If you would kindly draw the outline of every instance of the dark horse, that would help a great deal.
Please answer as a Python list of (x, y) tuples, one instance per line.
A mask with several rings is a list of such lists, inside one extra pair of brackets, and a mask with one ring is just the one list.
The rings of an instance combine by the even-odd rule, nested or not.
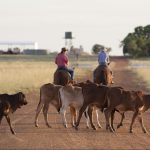
[(54, 84), (60, 85), (64, 85), (63, 86), (68, 84), (71, 79), (70, 73), (64, 70), (59, 70), (57, 69), (54, 74)]
[(111, 72), (109, 68), (108, 67), (108, 66), (103, 65), (99, 65), (94, 71), (94, 83), (106, 85), (108, 85), (112, 83), (112, 70)]

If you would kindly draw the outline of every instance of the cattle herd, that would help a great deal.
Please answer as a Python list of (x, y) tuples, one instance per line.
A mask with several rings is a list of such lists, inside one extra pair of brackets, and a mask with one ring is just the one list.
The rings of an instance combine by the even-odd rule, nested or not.
[[(115, 112), (118, 111), (122, 117), (120, 122), (117, 127), (118, 128), (123, 125), (124, 113), (127, 111), (133, 111), (133, 115), (129, 129), (129, 132), (132, 133), (133, 131), (132, 126), (137, 116), (139, 121), (139, 122), (144, 133), (148, 133), (143, 123), (142, 114), (150, 108), (150, 95), (146, 95), (141, 91), (128, 91), (121, 87), (117, 87), (113, 86), (113, 87), (97, 84), (90, 81), (75, 83), (70, 83), (64, 86), (51, 83), (45, 84), (40, 88), (40, 100), (37, 107), (36, 111), (35, 120), (35, 126), (38, 127), (38, 116), (42, 109), (43, 111), (45, 122), (48, 127), (52, 127), (51, 126), (48, 121), (48, 110), (50, 104), (54, 106), (58, 112), (62, 115), (64, 128), (67, 128), (66, 111), (69, 106), (72, 125), (77, 131), (79, 126), (81, 117), (83, 113), (85, 114), (87, 123), (87, 127), (89, 128), (89, 121), (92, 128), (96, 131), (96, 127), (93, 123), (93, 110), (96, 110), (97, 123), (99, 128), (101, 128), (98, 117), (98, 110), (100, 110), (104, 113), (106, 121), (106, 130), (111, 132), (115, 132), (115, 128), (113, 126), (113, 121)], [(10, 121), (9, 114), (14, 112), (18, 107), (19, 109), (22, 105), (26, 105), (27, 103), (25, 96), (22, 92), (13, 95), (3, 94), (0, 95), (0, 123), (4, 115), (9, 125), (12, 134), (15, 134)]]
[(35, 126), (38, 127), (38, 115), (43, 108), (43, 111), (45, 122), (48, 127), (51, 127), (49, 123), (47, 118), (48, 116), (48, 112), (49, 104), (52, 104), (63, 117), (63, 124), (67, 129), (66, 111), (69, 106), (70, 108), (70, 112), (72, 121), (72, 125), (77, 131), (83, 112), (87, 118), (87, 127), (89, 127), (89, 120), (92, 128), (95, 130), (97, 129), (93, 123), (93, 117), (92, 117), (94, 108), (96, 110), (97, 124), (101, 128), (98, 117), (98, 109), (104, 112), (106, 120), (106, 129), (113, 133), (115, 130), (113, 126), (113, 121), (115, 112), (118, 111), (121, 116), (121, 121), (118, 125), (117, 128), (123, 125), (124, 113), (127, 111), (133, 111), (133, 115), (130, 126), (129, 131), (131, 134), (133, 131), (132, 126), (137, 116), (143, 132), (147, 134), (147, 131), (143, 124), (142, 113), (146, 111), (150, 108), (150, 95), (146, 95), (141, 91), (128, 91), (121, 87), (111, 87), (94, 83), (90, 81), (85, 82), (70, 84), (63, 86), (50, 83), (43, 85), (40, 89), (40, 100), (37, 109), (35, 119)]

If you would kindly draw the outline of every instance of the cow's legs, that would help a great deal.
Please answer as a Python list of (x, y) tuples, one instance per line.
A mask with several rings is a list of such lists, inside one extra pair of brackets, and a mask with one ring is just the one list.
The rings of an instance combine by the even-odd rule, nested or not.
[(84, 113), (86, 120), (86, 128), (89, 128), (89, 118), (88, 111), (89, 107), (87, 107)]
[(72, 127), (75, 127), (76, 119), (76, 109), (74, 107), (70, 107), (71, 119), (72, 123), (71, 121), (72, 125)]
[(86, 105), (82, 104), (84, 105), (80, 108), (78, 117), (77, 122), (75, 128), (77, 130), (81, 119), (82, 115), (85, 110), (87, 106), (87, 103)]
[(6, 119), (9, 125), (10, 129), (13, 135), (14, 134), (15, 134), (14, 130), (13, 130), (9, 116), (5, 116)]
[(102, 128), (102, 127), (99, 121), (99, 117), (98, 113), (99, 111), (96, 107), (96, 116), (98, 127), (98, 128)]
[(43, 104), (40, 99), (40, 102), (37, 107), (35, 119), (35, 127), (38, 127), (38, 120), (39, 112), (40, 114), (42, 107), (43, 109)]
[(133, 115), (132, 120), (130, 126), (129, 132), (132, 133), (133, 132), (132, 127), (136, 117), (137, 117), (138, 113), (138, 111), (135, 111)]
[(4, 115), (0, 114), (0, 125), (1, 123), (3, 116)]
[(121, 128), (119, 127), (123, 126), (123, 121), (125, 117), (125, 114), (124, 113), (120, 113), (121, 115), (121, 120), (119, 124), (118, 123), (117, 128)]
[(45, 122), (47, 126), (47, 127), (51, 128), (51, 127), (48, 122), (48, 114), (49, 104), (44, 104), (43, 111)]
[(112, 132), (114, 132), (114, 130), (113, 130), (109, 121), (111, 114), (112, 110), (109, 110), (107, 107), (104, 111), (106, 120), (106, 130), (108, 130), (108, 129)]
[(63, 105), (60, 109), (60, 113), (61, 113), (64, 127), (67, 128), (69, 126), (67, 126), (66, 113), (66, 107), (64, 106)]
[(142, 129), (144, 133), (147, 133), (147, 131), (143, 123), (142, 115), (141, 112), (138, 116), (138, 119), (140, 123)]
[(113, 124), (114, 118), (115, 110), (116, 109), (112, 110), (111, 115), (111, 126), (114, 131), (115, 131)]
[(92, 107), (88, 107), (88, 115), (90, 120), (91, 126), (95, 131), (96, 129), (96, 128), (93, 123), (93, 117), (92, 113), (94, 108)]

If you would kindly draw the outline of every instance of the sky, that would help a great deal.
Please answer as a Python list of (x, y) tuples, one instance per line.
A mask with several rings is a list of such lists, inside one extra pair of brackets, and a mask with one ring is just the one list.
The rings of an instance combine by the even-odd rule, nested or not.
[(93, 45), (96, 44), (100, 44), (113, 49), (110, 55), (122, 55), (122, 47), (120, 47), (120, 42), (125, 38), (128, 33), (133, 32), (135, 27), (140, 26), (145, 26), (150, 24), (150, 0), (0, 0), (0, 41), (33, 41), (38, 42), (39, 48), (47, 49), (51, 51), (60, 51), (61, 47), (65, 47), (65, 32), (72, 32), (73, 40), (72, 39), (73, 46), (79, 48), (80, 44), (85, 51), (90, 53)]

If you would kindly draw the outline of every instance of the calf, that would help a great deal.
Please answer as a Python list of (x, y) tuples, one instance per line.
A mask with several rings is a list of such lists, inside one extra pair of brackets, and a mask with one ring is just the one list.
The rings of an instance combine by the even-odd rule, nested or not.
[(58, 92), (61, 87), (62, 87), (61, 85), (57, 85), (50, 83), (47, 84), (44, 84), (40, 89), (40, 99), (39, 103), (37, 107), (35, 119), (35, 126), (38, 127), (38, 116), (42, 108), (43, 108), (43, 111), (45, 122), (48, 127), (51, 127), (48, 122), (48, 114), (49, 104), (51, 104), (56, 108), (59, 113), (61, 105), (59, 98)]
[[(143, 98), (144, 106), (142, 112), (143, 112), (147, 111), (150, 107), (150, 95), (144, 94)], [(123, 126), (123, 121), (125, 117), (124, 112), (120, 113), (122, 112), (118, 112), (121, 114), (121, 120), (119, 124), (118, 123), (117, 128), (121, 128), (119, 127)]]
[(0, 94), (0, 124), (2, 119), (5, 115), (5, 117), (9, 125), (10, 129), (13, 135), (14, 133), (15, 135), (15, 132), (12, 127), (9, 115), (10, 113), (14, 113), (19, 107), (20, 109), (22, 105), (26, 105), (27, 103), (26, 98), (25, 100), (25, 96), (22, 92), (18, 92), (20, 93), (17, 93), (13, 95), (4, 94)]
[[(92, 120), (94, 119), (92, 119), (93, 115), (94, 110), (95, 111), (97, 122), (97, 124), (98, 128), (102, 128), (102, 127), (99, 121), (99, 115), (98, 114), (99, 108), (98, 108), (94, 105), (92, 104), (87, 107), (85, 113), (84, 111), (85, 116), (87, 119), (87, 128), (89, 128), (89, 120), (93, 121)], [(89, 80), (88, 80), (85, 82), (74, 83), (75, 86), (83, 87), (86, 85), (84, 84), (92, 83), (94, 83)], [(90, 122), (91, 124), (92, 127), (93, 125), (93, 123)], [(95, 127), (94, 129), (96, 129)]]
[[(102, 109), (105, 108), (106, 104), (106, 97), (107, 89), (110, 87), (100, 85), (90, 82), (86, 83), (80, 83), (83, 84), (79, 86), (82, 86), (82, 90), (84, 99), (84, 102), (82, 106), (79, 111), (79, 114), (76, 125), (76, 129), (78, 129), (78, 128), (80, 121), (81, 118), (83, 113), (86, 109), (88, 106), (92, 106), (96, 107), (95, 106)], [(91, 125), (94, 130), (96, 130), (96, 128), (93, 123), (92, 118), (92, 113), (90, 113), (89, 116)]]
[[(53, 83), (49, 83), (47, 84), (43, 84), (45, 85), (41, 86), (40, 91), (40, 98), (39, 103), (36, 110), (35, 121), (35, 127), (36, 127), (40, 126), (38, 124), (38, 118), (39, 114), (43, 108), (44, 119), (47, 126), (47, 127), (51, 128), (50, 124), (48, 122), (48, 112), (49, 106), (50, 104), (54, 106), (59, 113), (61, 106), (61, 102), (59, 96), (59, 89), (64, 86), (59, 85), (51, 84)], [(71, 116), (73, 119), (74, 113), (74, 108), (72, 107), (70, 107)], [(72, 123), (73, 125), (73, 120)]]
[(132, 127), (136, 117), (138, 116), (139, 120), (140, 123), (143, 131), (145, 133), (147, 132), (143, 124), (143, 122), (141, 114), (144, 108), (143, 95), (144, 94), (140, 91), (126, 91), (122, 89), (117, 88), (113, 87), (115, 88), (109, 88), (108, 92), (107, 93), (107, 107), (104, 112), (105, 113), (106, 121), (106, 129), (108, 129), (112, 132), (114, 132), (113, 128), (112, 127), (109, 122), (109, 119), (111, 115), (111, 112), (115, 109), (119, 111), (119, 112), (132, 111), (134, 112), (130, 126), (130, 128), (129, 132), (132, 133)]
[[(82, 83), (77, 83), (79, 84), (73, 84), (75, 85), (70, 84), (63, 87), (59, 90), (61, 102), (62, 103), (62, 107), (61, 107), (60, 111), (63, 116), (63, 122), (65, 127), (67, 127), (66, 113), (66, 109), (69, 107), (70, 107), (72, 120), (72, 126), (76, 126), (75, 125), (76, 120), (77, 112), (82, 106), (84, 101), (81, 85), (81, 87), (75, 86), (80, 84)], [(95, 108), (94, 106), (90, 105), (86, 110), (85, 115), (87, 119), (87, 128), (89, 128), (89, 117)], [(101, 126), (98, 119), (98, 112), (97, 112), (98, 110), (96, 109), (96, 113), (97, 117), (98, 127), (101, 128)]]

